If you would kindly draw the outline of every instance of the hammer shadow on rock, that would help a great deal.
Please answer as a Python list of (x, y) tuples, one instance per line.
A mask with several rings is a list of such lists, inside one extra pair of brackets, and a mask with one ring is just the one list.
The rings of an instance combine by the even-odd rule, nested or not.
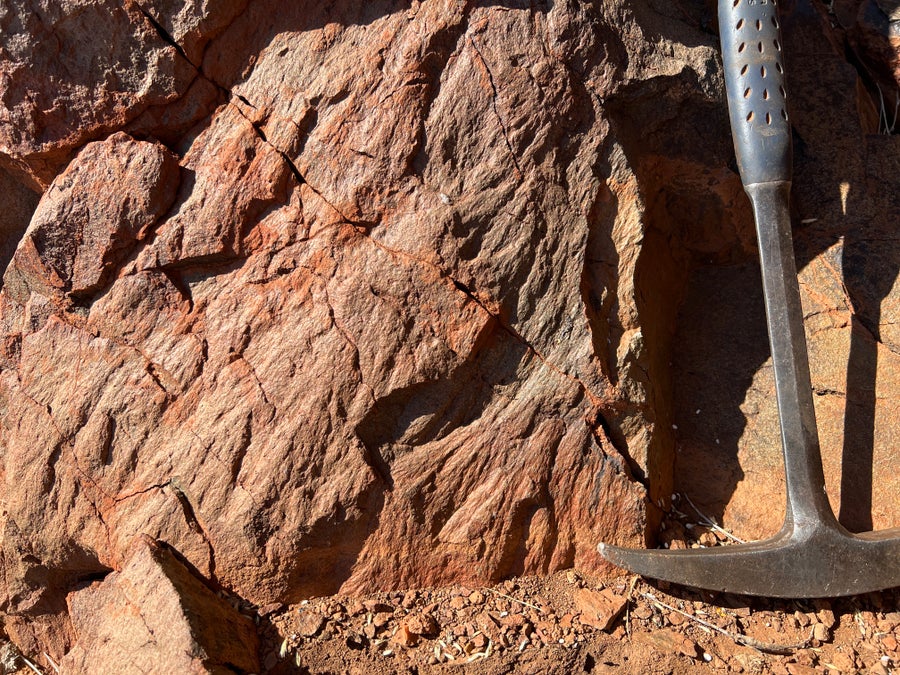
[(758, 263), (747, 264), (698, 268), (691, 277), (678, 321), (673, 357), (675, 386), (674, 411), (679, 441), (676, 462), (676, 489), (688, 493), (707, 515), (720, 522), (729, 499), (744, 476), (738, 457), (738, 446), (746, 426), (746, 417), (741, 407), (757, 371), (769, 354), (764, 304)]
[[(872, 205), (872, 176), (866, 176), (865, 151), (860, 152), (859, 143), (865, 144), (866, 122), (857, 110), (857, 97), (862, 95), (842, 54), (824, 57), (833, 50), (822, 30), (819, 16), (809, 0), (792, 0), (782, 5), (794, 129), (794, 235), (798, 270), (803, 270), (814, 260), (842, 243), (835, 267), (842, 267), (842, 283), (853, 314), (847, 367), (839, 519), (851, 532), (872, 530), (877, 368), (882, 304), (892, 290), (900, 270), (900, 247), (893, 233), (897, 220), (884, 214), (896, 212), (896, 197), (889, 192)], [(758, 262), (750, 259), (731, 264), (699, 264), (692, 270), (672, 350), (675, 382), (674, 402), (679, 452), (676, 462), (676, 489), (687, 494), (718, 523), (745, 473), (738, 456), (739, 444), (757, 404), (775, 407), (774, 390), (765, 402), (749, 395), (755, 375), (770, 356)], [(752, 430), (758, 443), (770, 443), (773, 449), (759, 454), (778, 458), (776, 471), (783, 475), (778, 428)], [(846, 109), (832, 110), (837, 91)], [(784, 501), (762, 507), (784, 509)], [(815, 216), (811, 224), (797, 222), (807, 216)], [(817, 45), (821, 52), (813, 54), (810, 45)], [(734, 217), (748, 219), (749, 211)]]
[(900, 243), (895, 234), (896, 220), (884, 218), (868, 227), (849, 229), (845, 237), (842, 260), (844, 282), (853, 309), (847, 376), (839, 520), (851, 531), (861, 532), (872, 530), (873, 493), (878, 366), (878, 354), (880, 344), (896, 352), (900, 345), (890, 343), (882, 337), (882, 304), (889, 296), (900, 274)]

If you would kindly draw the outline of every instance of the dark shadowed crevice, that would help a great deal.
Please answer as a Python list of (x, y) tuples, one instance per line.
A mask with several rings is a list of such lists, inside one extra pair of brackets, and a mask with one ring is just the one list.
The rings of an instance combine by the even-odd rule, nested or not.
[[(634, 172), (642, 205), (643, 235), (634, 272), (634, 300), (638, 313), (639, 334), (632, 331), (610, 356), (618, 360), (619, 378), (641, 393), (621, 402), (610, 435), (624, 437), (631, 419), (641, 418), (651, 431), (644, 460), (649, 501), (657, 508), (648, 508), (648, 529), (651, 539), (673, 491), (677, 425), (674, 420), (674, 383), (672, 368), (678, 314), (692, 269), (705, 259), (725, 260), (746, 255), (742, 238), (728, 221), (719, 186), (738, 180), (726, 170), (730, 155), (730, 137), (723, 105), (697, 97), (701, 84), (683, 76), (675, 79), (657, 78), (629, 85), (609, 102), (614, 136), (621, 145), (629, 166)], [(634, 205), (617, 205), (621, 208), (641, 208)]]
[(174, 48), (179, 55), (198, 70), (197, 64), (192, 63), (181, 46), (162, 26), (140, 3), (134, 3), (140, 12), (152, 26), (162, 40)]
[(0, 168), (0, 280), (5, 271), (20, 241), (24, 235), (40, 199), (39, 195), (15, 180)]

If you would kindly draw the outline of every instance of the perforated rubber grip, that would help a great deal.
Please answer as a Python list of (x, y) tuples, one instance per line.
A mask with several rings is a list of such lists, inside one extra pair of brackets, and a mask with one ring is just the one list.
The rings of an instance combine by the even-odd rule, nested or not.
[(737, 161), (744, 185), (780, 181), (791, 181), (791, 133), (787, 110), (783, 55), (776, 0), (719, 0), (719, 19), (727, 95)]

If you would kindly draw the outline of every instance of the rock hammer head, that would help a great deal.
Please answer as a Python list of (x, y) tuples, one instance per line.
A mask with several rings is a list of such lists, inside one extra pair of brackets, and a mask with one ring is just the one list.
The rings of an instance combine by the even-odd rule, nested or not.
[(810, 598), (848, 596), (900, 586), (900, 528), (857, 535), (851, 534), (834, 521), (812, 523), (809, 527), (786, 526), (777, 536), (758, 542), (702, 549), (674, 550), (636, 550), (601, 544), (598, 551), (610, 562), (644, 576), (693, 587), (732, 593), (781, 598)]

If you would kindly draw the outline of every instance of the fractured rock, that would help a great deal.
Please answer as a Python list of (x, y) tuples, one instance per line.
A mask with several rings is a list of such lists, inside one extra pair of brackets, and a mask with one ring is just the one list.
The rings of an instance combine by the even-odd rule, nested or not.
[(147, 537), (137, 541), (130, 558), (120, 572), (112, 572), (104, 580), (72, 593), (68, 601), (77, 639), (76, 647), (60, 662), (60, 672), (73, 674), (138, 673), (184, 673), (259, 672), (258, 639), (253, 622), (211, 591), (198, 579), (167, 549), (160, 547)]
[[(596, 543), (645, 544), (672, 492), (673, 430), (669, 342), (689, 270), (698, 260), (747, 261), (754, 239), (733, 161), (715, 42), (697, 2), (681, 13), (631, 0), (600, 3), (426, 2), (217, 2), (68, 0), (43, 9), (30, 0), (13, 0), (0, 19), (0, 166), (6, 175), (43, 193), (25, 236), (20, 236), (34, 200), (25, 200), (7, 231), (20, 238), (0, 293), (0, 418), (4, 490), (0, 548), (6, 581), (0, 599), (18, 636), (30, 630), (55, 658), (73, 629), (62, 599), (83, 579), (124, 567), (135, 535), (146, 534), (168, 545), (211, 582), (262, 606), (320, 595), (452, 584), (480, 585), (507, 577), (577, 566), (589, 573), (609, 574)], [(800, 205), (841, 202), (811, 178), (798, 183)], [(830, 144), (798, 115), (807, 153)]]
[(168, 549), (161, 547), (148, 538), (140, 538), (135, 544), (131, 557), (120, 572), (112, 572), (103, 580), (71, 594), (68, 601), (77, 639), (76, 647), (59, 663), (61, 673), (209, 673), (231, 671), (251, 673), (259, 671), (258, 640), (253, 622), (211, 591), (184, 566)]

